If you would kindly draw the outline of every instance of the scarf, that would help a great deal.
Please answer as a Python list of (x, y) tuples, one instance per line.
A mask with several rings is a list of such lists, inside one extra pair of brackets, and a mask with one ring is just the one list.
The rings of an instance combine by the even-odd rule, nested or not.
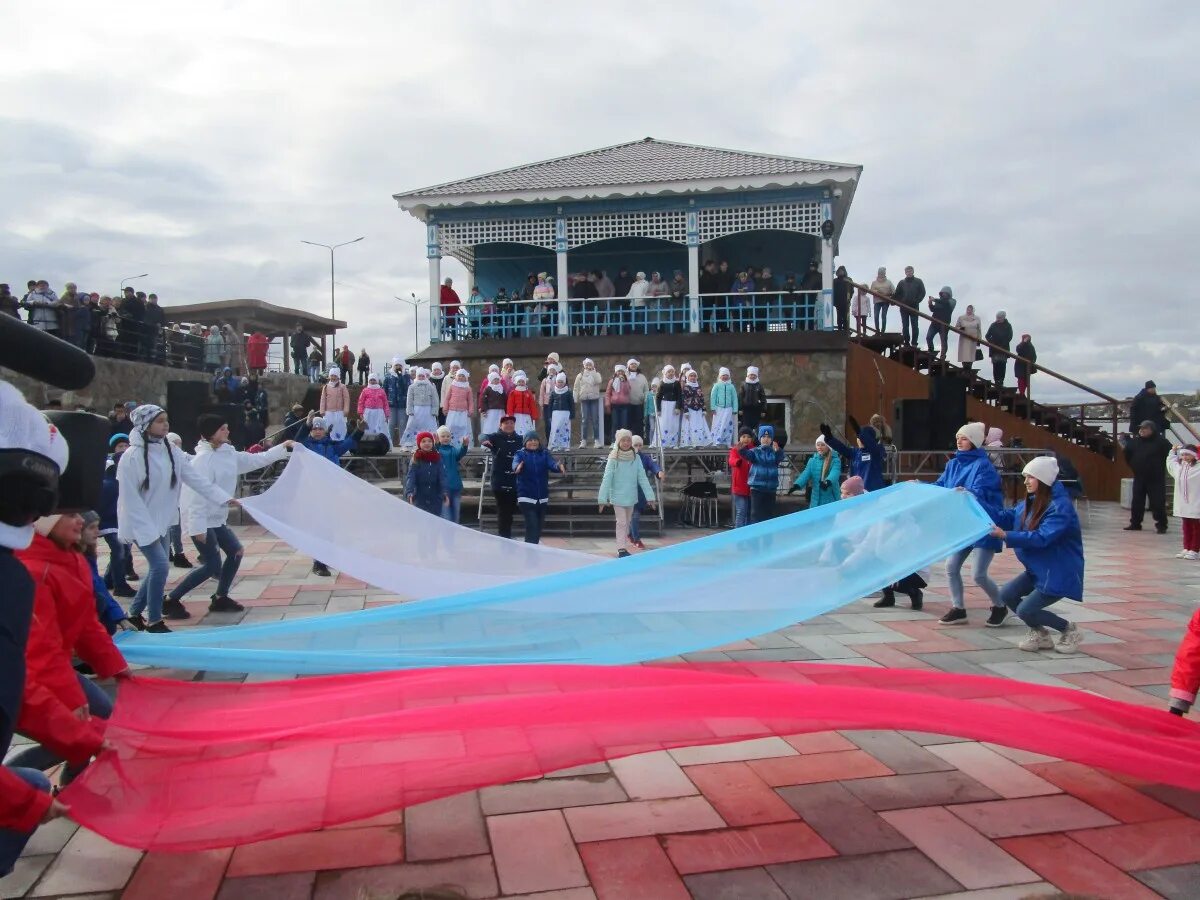
[(638, 455), (636, 450), (632, 448), (628, 450), (623, 450), (614, 444), (607, 459), (622, 462), (628, 462), (636, 459)]
[(435, 462), (441, 464), (441, 454), (435, 449), (427, 451), (416, 448), (413, 455), (414, 461)]

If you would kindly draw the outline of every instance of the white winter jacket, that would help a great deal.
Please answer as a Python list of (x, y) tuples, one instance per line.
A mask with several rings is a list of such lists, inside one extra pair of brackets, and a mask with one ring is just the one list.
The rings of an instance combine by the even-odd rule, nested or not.
[(1167, 470), (1174, 480), (1173, 515), (1181, 518), (1200, 519), (1200, 462), (1187, 466), (1181, 465), (1176, 450), (1172, 450), (1167, 461)]
[[(228, 495), (233, 495), (236, 490), (239, 476), (268, 466), (287, 457), (288, 449), (282, 443), (263, 453), (238, 452), (230, 443), (215, 448), (207, 441), (202, 439), (197, 443), (191, 465), (193, 471)], [(186, 485), (182, 492), (181, 519), (183, 534), (201, 535), (211, 528), (219, 528), (227, 523), (229, 508), (225, 503), (215, 503)]]
[[(148, 545), (165, 536), (179, 513), (180, 488), (185, 484), (215, 504), (227, 503), (233, 496), (223, 491), (209, 480), (194, 471), (187, 455), (164, 440), (146, 441), (141, 430), (135, 429), (130, 435), (130, 447), (121, 457), (117, 470), (119, 493), (117, 505), (118, 536), (123, 542)], [(143, 490), (146, 468), (147, 448), (150, 474), (149, 490)], [(176, 478), (175, 487), (171, 486), (171, 459), (168, 454), (173, 455)]]

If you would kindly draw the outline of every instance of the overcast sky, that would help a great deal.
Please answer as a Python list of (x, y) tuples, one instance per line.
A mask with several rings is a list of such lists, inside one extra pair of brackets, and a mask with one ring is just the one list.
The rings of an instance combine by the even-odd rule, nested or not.
[(1153, 376), (1164, 389), (1196, 390), (1200, 217), (1196, 115), (1200, 6), (1193, 4), (996, 3), (838, 3), (541, 3), (119, 3), (3, 4), (0, 27), (11, 49), (0, 84), (1, 276), (17, 290), (32, 276), (111, 294), (122, 277), (149, 271), (138, 284), (171, 303), (249, 296), (329, 315), (328, 254), (300, 242), (367, 239), (338, 252), (338, 316), (350, 322), (348, 341), (379, 359), (413, 350), (413, 313), (392, 297), (428, 292), (423, 227), (390, 199), (397, 191), (643, 137), (863, 164), (864, 172), (841, 244), (840, 262), (865, 281), (883, 264), (894, 277), (911, 262), (932, 291), (947, 283), (987, 321), (1003, 307), (1018, 331), (1032, 331), (1041, 361), (1080, 380), (1124, 396)]

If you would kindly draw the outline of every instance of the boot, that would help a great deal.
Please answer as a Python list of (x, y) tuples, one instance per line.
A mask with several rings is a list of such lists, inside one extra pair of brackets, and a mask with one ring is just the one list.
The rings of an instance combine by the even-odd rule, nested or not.
[(331, 577), (331, 572), (325, 564), (314, 561), (312, 568), (312, 572), (318, 576)]
[(171, 555), (171, 562), (175, 567), (185, 569), (192, 569), (193, 565), (187, 558), (183, 552)]
[(908, 593), (911, 603), (911, 608), (916, 611), (923, 609), (923, 593), (921, 589), (917, 588)]
[(213, 594), (210, 599), (209, 612), (239, 612), (244, 611), (245, 607), (243, 605), (226, 595), (221, 595)]
[(882, 593), (882, 597), (873, 604), (873, 608), (890, 608), (895, 606), (895, 595), (893, 590), (889, 588), (885, 588)]
[(183, 620), (191, 617), (191, 613), (184, 606), (181, 601), (172, 599), (168, 597), (163, 601), (163, 613), (165, 618), (176, 620)]

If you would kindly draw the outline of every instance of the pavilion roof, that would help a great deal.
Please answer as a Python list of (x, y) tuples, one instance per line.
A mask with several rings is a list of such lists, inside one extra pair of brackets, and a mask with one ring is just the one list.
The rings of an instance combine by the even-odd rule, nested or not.
[(297, 322), (302, 323), (310, 334), (324, 336), (347, 327), (347, 322), (324, 317), (302, 310), (279, 306), (262, 300), (246, 298), (171, 305), (163, 307), (167, 322), (214, 324), (222, 323), (238, 324), (245, 333), (260, 330), (265, 333), (282, 334), (290, 333)]
[[(640, 195), (645, 193), (779, 185), (818, 184), (857, 179), (862, 167), (856, 165), (717, 148), (648, 138), (524, 165), (393, 195), (401, 206), (417, 214), (417, 207), (490, 201), (480, 195), (511, 195), (514, 200), (550, 200), (603, 196)], [(648, 186), (660, 186), (661, 191), (648, 190)]]

